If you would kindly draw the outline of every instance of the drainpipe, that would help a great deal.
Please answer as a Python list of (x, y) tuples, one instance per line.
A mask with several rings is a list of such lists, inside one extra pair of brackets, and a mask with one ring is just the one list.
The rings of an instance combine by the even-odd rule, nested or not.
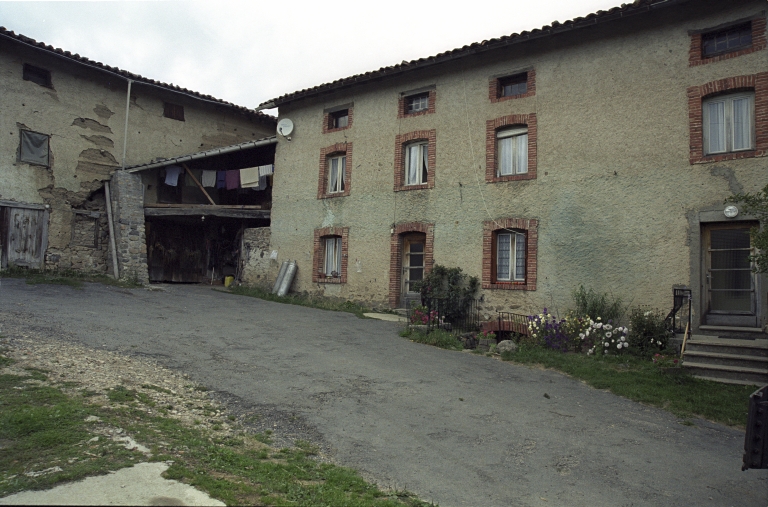
[(133, 80), (127, 79), (128, 83), (126, 101), (125, 119), (123, 151), (121, 169), (125, 169), (125, 165), (127, 148), (128, 133), (129, 113), (130, 97)]

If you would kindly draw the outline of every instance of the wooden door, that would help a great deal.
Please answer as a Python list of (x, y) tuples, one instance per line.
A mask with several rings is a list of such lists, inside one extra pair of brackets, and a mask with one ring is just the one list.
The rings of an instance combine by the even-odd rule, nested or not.
[(727, 326), (754, 327), (758, 325), (757, 311), (759, 307), (756, 275), (752, 272), (753, 264), (749, 258), (754, 252), (749, 233), (750, 228), (756, 224), (740, 222), (742, 223), (711, 224), (704, 227), (702, 240), (704, 264), (704, 299), (706, 306), (704, 319), (706, 324)]
[(44, 257), (47, 246), (47, 211), (42, 209), (36, 209), (9, 207), (5, 211), (5, 241), (3, 242), (2, 263), (4, 267), (13, 266), (40, 269), (44, 269)]
[(411, 233), (403, 236), (402, 273), (402, 300), (415, 299), (420, 299), (419, 293), (414, 286), (415, 282), (421, 281), (424, 275), (425, 259), (425, 251), (426, 235), (422, 233)]

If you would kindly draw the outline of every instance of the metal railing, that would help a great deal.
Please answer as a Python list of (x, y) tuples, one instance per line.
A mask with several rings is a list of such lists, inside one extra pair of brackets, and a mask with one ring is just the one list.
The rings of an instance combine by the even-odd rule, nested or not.
[(463, 308), (459, 310), (445, 298), (422, 298), (422, 305), (409, 308), (409, 320), (412, 325), (425, 325), (428, 333), (435, 329), (443, 329), (454, 332), (471, 332), (478, 331), (480, 327), (480, 319), (477, 300), (472, 300)]
[(675, 288), (673, 291), (673, 308), (665, 319), (668, 329), (675, 333), (683, 333), (687, 324), (689, 330), (691, 327), (691, 317), (692, 293), (691, 289), (681, 289)]
[(514, 335), (528, 335), (529, 331), (528, 326), (530, 320), (529, 316), (510, 312), (506, 312), (498, 311), (498, 323), (497, 340), (510, 339)]

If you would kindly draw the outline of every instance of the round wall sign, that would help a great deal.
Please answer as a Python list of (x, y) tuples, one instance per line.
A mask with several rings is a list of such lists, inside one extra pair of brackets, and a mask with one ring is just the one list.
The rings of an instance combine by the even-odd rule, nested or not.
[(733, 218), (737, 216), (739, 212), (738, 208), (737, 207), (733, 205), (729, 205), (724, 208), (724, 215), (728, 218)]

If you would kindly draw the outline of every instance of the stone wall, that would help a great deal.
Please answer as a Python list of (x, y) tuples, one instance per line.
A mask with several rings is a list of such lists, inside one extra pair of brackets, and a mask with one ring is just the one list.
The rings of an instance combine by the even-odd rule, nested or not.
[(274, 280), (269, 277), (271, 266), (277, 262), (270, 259), (270, 243), (271, 231), (269, 227), (245, 229), (243, 235), (243, 246), (241, 250), (244, 255), (244, 265), (242, 277), (242, 281), (249, 285), (259, 286), (271, 289)]
[(143, 196), (144, 188), (139, 175), (122, 171), (117, 171), (112, 178), (113, 219), (115, 224), (115, 234), (119, 271), (119, 278), (124, 279), (134, 279), (139, 282), (145, 284), (149, 283), (145, 229), (145, 221), (143, 203)]

